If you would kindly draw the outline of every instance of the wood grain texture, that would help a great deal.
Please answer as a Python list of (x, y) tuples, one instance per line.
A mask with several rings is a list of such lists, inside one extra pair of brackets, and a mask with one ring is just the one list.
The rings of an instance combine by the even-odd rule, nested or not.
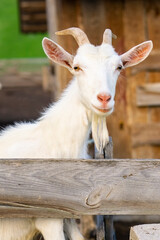
[(2, 76), (0, 76), (0, 81), (2, 85), (3, 88), (7, 88), (24, 87), (31, 87), (42, 86), (42, 77), (41, 73), (23, 72), (22, 73), (18, 72), (17, 73), (11, 74), (6, 74)]
[[(119, 158), (126, 158), (131, 157), (130, 141), (129, 128), (128, 130), (127, 119), (127, 103), (126, 94), (127, 84), (126, 77), (122, 71), (117, 82), (115, 101), (115, 109), (111, 116), (107, 119), (107, 124), (109, 132), (113, 139), (114, 145), (114, 157)], [(113, 40), (113, 45), (115, 49), (118, 54), (121, 54), (125, 52), (124, 39), (124, 2), (126, 1), (120, 0), (111, 1), (113, 0), (107, 0), (109, 1), (104, 1), (105, 16), (105, 20), (103, 20), (105, 23), (105, 28), (109, 28), (111, 29), (113, 33), (117, 35), (117, 39)], [(119, 138), (116, 137), (119, 136)], [(103, 12), (102, 15), (103, 17)]]
[(105, 228), (104, 223), (104, 215), (100, 215), (96, 216), (96, 240), (104, 240), (105, 238), (105, 230), (104, 226)]
[(159, 41), (160, 37), (160, 30), (159, 26), (160, 18), (160, 1), (158, 0), (152, 0), (152, 2), (148, 1), (144, 1), (144, 5), (146, 14), (146, 23), (148, 28), (147, 31), (148, 39), (151, 39), (153, 42), (154, 50), (160, 49)]
[(160, 237), (160, 224), (143, 224), (145, 225), (140, 225), (132, 227), (130, 233), (130, 240), (158, 240), (160, 239), (159, 235)]
[(47, 32), (47, 28), (46, 23), (44, 24), (42, 23), (41, 25), (33, 24), (32, 25), (28, 23), (24, 23), (22, 26), (22, 28), (21, 28), (23, 32)]
[(137, 106), (141, 106), (142, 107), (147, 106), (145, 107), (150, 106), (160, 106), (160, 83), (149, 83), (151, 84), (147, 84), (140, 86), (137, 87)]
[(149, 123), (147, 124), (143, 124), (135, 125), (132, 129), (132, 144), (134, 147), (142, 145), (160, 145), (160, 123)]
[(21, 1), (20, 4), (21, 8), (26, 10), (30, 9), (28, 10), (32, 9), (36, 9), (36, 11), (39, 10), (45, 10), (45, 5), (46, 7), (45, 1), (39, 1), (37, 5), (37, 1), (28, 1), (30, 2), (26, 1)]
[(34, 217), (38, 216), (59, 217), (77, 217), (81, 215), (91, 215), (106, 214), (110, 215), (117, 214), (160, 214), (160, 160), (110, 160), (81, 160), (41, 159), (11, 160), (1, 160), (0, 165), (0, 217)]
[(141, 63), (137, 65), (132, 68), (131, 69), (131, 75), (134, 75), (142, 71), (159, 72), (160, 70), (160, 51), (158, 50), (152, 50), (151, 54), (147, 57), (147, 59)]
[(109, 137), (109, 141), (107, 145), (106, 143), (105, 149), (104, 147), (103, 152), (99, 152), (96, 147), (94, 144), (94, 153), (95, 151), (94, 156), (94, 158), (97, 159), (112, 159), (113, 157), (113, 146), (112, 137)]
[[(97, 230), (96, 233), (96, 240), (105, 240), (103, 239), (112, 240), (113, 238), (113, 216), (109, 216), (99, 215), (97, 216), (96, 217)], [(113, 157), (113, 144), (111, 136), (109, 139), (109, 142), (105, 147), (103, 151), (103, 153), (98, 152), (95, 145), (95, 158), (98, 159), (112, 159)]]
[(46, 4), (45, 0), (41, 0), (39, 1), (17, 1), (19, 2), (18, 7), (19, 5), (19, 11), (20, 25), (20, 29), (21, 31), (26, 33), (31, 32), (47, 32), (46, 12)]
[(48, 91), (45, 91), (39, 86), (35, 87), (12, 87), (2, 88), (0, 95), (0, 122), (3, 123), (19, 121), (26, 120), (36, 119), (40, 116), (40, 112), (51, 103), (53, 96), (52, 98), (52, 93)]
[[(55, 8), (56, 16), (56, 27), (57, 31), (65, 29), (71, 27), (77, 27), (77, 19), (76, 10), (77, 12), (76, 5), (76, 1), (68, 0), (54, 0), (53, 3), (54, 5), (55, 3), (56, 10)], [(56, 71), (57, 79), (59, 83), (59, 90), (60, 92), (65, 89), (67, 85), (72, 78), (73, 76), (67, 69), (61, 66), (56, 65)], [(72, 36), (57, 36), (57, 43), (62, 46), (65, 50), (74, 55), (78, 47), (77, 48), (77, 44), (75, 40)]]
[[(84, 30), (88, 37), (91, 43), (95, 45), (99, 45), (102, 43), (103, 33), (106, 27), (107, 28), (108, 27), (106, 22), (105, 21), (105, 17), (106, 13), (105, 8), (105, 1), (103, 0), (91, 0), (93, 1), (87, 0), (80, 0), (79, 3), (81, 19), (81, 25), (83, 30)], [(96, 8), (96, 12), (95, 10)]]
[[(160, 36), (160, 31), (159, 24), (158, 24), (160, 20), (160, 1), (156, 0), (153, 0), (151, 5), (149, 1), (144, 1), (145, 10), (146, 14), (146, 23), (148, 27), (147, 31), (148, 37), (149, 40), (150, 38), (153, 42), (153, 48), (152, 55), (155, 56), (155, 61), (150, 64), (151, 65), (155, 64), (154, 65), (156, 69), (157, 66), (157, 71), (148, 72), (147, 77), (148, 84), (149, 83), (159, 83), (160, 81), (160, 66), (158, 69), (158, 63), (160, 63), (160, 58), (158, 58), (158, 53), (160, 56), (160, 40), (159, 42)], [(160, 107), (154, 107), (148, 109), (148, 119), (149, 123), (160, 122)], [(151, 151), (150, 158), (157, 158), (159, 155), (160, 157), (160, 146), (154, 146), (151, 147)], [(156, 59), (157, 60), (157, 64), (156, 61)]]
[(44, 13), (37, 13), (33, 15), (31, 15), (27, 13), (28, 14), (23, 14), (21, 19), (23, 19), (21, 20), (29, 23), (34, 23), (32, 22), (36, 23), (40, 23), (46, 21), (46, 14)]
[[(141, 43), (146, 40), (146, 20), (144, 14), (144, 1), (142, 0), (137, 0), (133, 1), (125, 1), (124, 6), (124, 42), (126, 51), (135, 46)], [(134, 68), (135, 67), (126, 69), (126, 74), (127, 80), (126, 78), (127, 85), (126, 92), (127, 112), (126, 117), (127, 115), (127, 123), (130, 131), (129, 132), (129, 136), (131, 136), (130, 132), (132, 131), (132, 126), (142, 123), (142, 124), (147, 123), (148, 119), (148, 109), (146, 108), (138, 108), (136, 102), (136, 89), (138, 85), (145, 84), (146, 82), (146, 72), (143, 71), (139, 72), (135, 75), (131, 74)], [(140, 154), (143, 155), (144, 151), (142, 149), (142, 152), (136, 149), (131, 147), (130, 150), (130, 154), (132, 158), (139, 158)], [(131, 143), (131, 138), (127, 140)], [(134, 19), (133, 17), (134, 14)]]
[(46, 0), (46, 5), (47, 21), (47, 26), (49, 35), (52, 40), (56, 41), (56, 37), (55, 33), (57, 30), (57, 14), (56, 10), (57, 10), (56, 0)]

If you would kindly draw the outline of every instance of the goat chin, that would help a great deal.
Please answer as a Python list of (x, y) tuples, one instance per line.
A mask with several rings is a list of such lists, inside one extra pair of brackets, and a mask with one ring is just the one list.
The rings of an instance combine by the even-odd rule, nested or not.
[(109, 137), (106, 121), (106, 117), (102, 116), (100, 116), (96, 114), (93, 113), (92, 116), (92, 134), (96, 147), (100, 153), (103, 153), (103, 150), (105, 146), (109, 141)]

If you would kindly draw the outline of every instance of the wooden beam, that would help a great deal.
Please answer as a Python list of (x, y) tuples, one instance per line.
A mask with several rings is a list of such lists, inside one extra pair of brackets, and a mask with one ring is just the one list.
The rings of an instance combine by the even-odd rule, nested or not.
[(46, 0), (46, 5), (47, 21), (47, 25), (49, 36), (52, 40), (57, 41), (55, 33), (57, 30), (57, 17), (58, 19), (57, 12), (57, 1), (55, 0)]
[[(131, 72), (133, 68), (127, 68), (124, 77), (127, 77), (126, 81), (126, 108), (127, 112), (125, 116), (124, 125), (124, 129), (127, 125), (128, 129), (129, 127), (128, 132), (128, 142), (127, 142), (130, 148), (130, 156), (135, 158), (139, 156), (139, 152), (136, 148), (132, 148), (131, 143), (131, 136), (130, 131), (135, 124), (144, 123), (147, 121), (148, 117), (148, 113), (146, 108), (141, 109), (137, 108), (135, 98), (136, 100), (136, 89), (137, 85), (145, 84), (146, 80), (146, 74), (145, 72), (141, 72), (133, 76)], [(137, 0), (133, 1), (124, 1), (124, 16), (123, 20), (124, 34), (124, 39), (125, 50), (129, 50), (129, 49), (146, 40), (146, 23), (144, 15), (144, 1), (142, 0)], [(120, 84), (119, 89), (122, 88)], [(135, 28), (136, 30), (136, 35), (135, 32)], [(129, 79), (128, 76), (129, 76), (131, 77)], [(134, 17), (133, 19), (133, 15), (134, 13)], [(124, 145), (125, 147), (125, 143), (124, 141)], [(127, 141), (127, 136), (126, 139)], [(128, 151), (128, 146), (127, 149)]]
[(33, 87), (42, 86), (42, 75), (41, 73), (25, 72), (19, 72), (11, 74), (9, 73), (5, 74), (2, 76), (0, 76), (0, 81), (2, 85), (2, 88), (8, 88), (25, 87)]
[(160, 106), (160, 83), (152, 83), (148, 84), (145, 84), (137, 87), (137, 106), (141, 107), (156, 106)]
[(110, 215), (117, 214), (155, 215), (160, 214), (160, 159), (142, 160), (121, 159), (117, 160), (88, 160), (36, 159), (28, 159), (2, 160), (0, 162), (0, 217), (56, 217), (77, 217), (81, 215), (89, 215), (106, 214)]
[(26, 13), (28, 14), (22, 14), (21, 19), (23, 22), (33, 23), (37, 23), (46, 22), (46, 13), (38, 13), (32, 14)]
[(47, 27), (46, 23), (40, 24), (38, 24), (34, 23), (36, 24), (22, 23), (22, 27), (21, 27), (23, 32), (47, 32)]
[[(54, 26), (58, 31), (64, 29), (68, 28), (73, 26), (76, 27), (78, 26), (77, 17), (78, 19), (77, 12), (77, 1), (69, 0), (53, 0), (48, 2), (52, 3), (51, 8), (52, 6), (53, 12), (54, 13), (56, 13), (56, 27)], [(63, 67), (56, 64), (56, 73), (57, 79), (59, 82), (59, 90), (61, 91), (66, 88), (67, 85), (72, 78), (73, 76), (67, 69)], [(77, 47), (78, 49), (77, 44), (75, 40), (72, 36), (59, 36), (55, 37), (57, 38), (56, 42), (60, 45), (66, 50), (74, 55), (76, 53)], [(49, 27), (51, 23), (55, 17), (55, 16), (53, 16), (50, 21)], [(52, 35), (52, 31), (48, 33)], [(55, 5), (55, 10), (53, 5), (54, 3)], [(49, 4), (46, 5), (49, 7)]]
[(132, 145), (135, 147), (142, 145), (160, 145), (160, 123), (150, 123), (146, 124), (138, 124), (132, 127)]
[[(102, 240), (106, 239), (109, 240), (113, 240), (114, 231), (113, 230), (113, 216), (109, 216), (99, 215), (97, 216), (96, 217), (97, 229), (96, 236), (96, 240)], [(98, 159), (109, 159), (113, 158), (113, 144), (111, 136), (108, 144), (107, 144), (103, 150), (103, 152), (98, 152), (95, 145), (95, 158)]]
[(45, 10), (46, 6), (46, 4), (44, 0), (42, 1), (38, 1), (40, 2), (34, 1), (24, 1), (20, 2), (20, 7), (25, 10), (28, 9), (26, 10), (30, 9), (28, 10), (32, 9), (30, 10), (35, 9), (36, 11), (39, 10)]

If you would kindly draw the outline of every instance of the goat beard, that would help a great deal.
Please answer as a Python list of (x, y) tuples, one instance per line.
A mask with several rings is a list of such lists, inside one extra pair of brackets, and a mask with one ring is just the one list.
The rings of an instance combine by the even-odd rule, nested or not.
[(97, 150), (101, 153), (103, 153), (103, 150), (109, 141), (109, 137), (106, 121), (106, 117), (99, 116), (93, 113), (92, 116), (92, 136), (94, 140)]

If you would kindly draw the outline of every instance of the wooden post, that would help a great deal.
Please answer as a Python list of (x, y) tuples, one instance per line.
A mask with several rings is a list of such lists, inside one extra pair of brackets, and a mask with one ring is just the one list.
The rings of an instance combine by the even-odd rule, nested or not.
[(113, 216), (111, 215), (105, 215), (104, 218), (104, 224), (105, 236), (105, 240), (112, 240), (116, 239), (114, 237), (114, 231), (113, 220)]
[[(97, 230), (97, 240), (104, 240), (102, 239), (109, 240), (113, 240), (114, 238), (113, 220), (113, 216), (109, 215), (103, 216), (105, 215), (98, 215), (96, 216)], [(109, 142), (105, 147), (103, 153), (98, 152), (98, 151), (95, 146), (95, 158), (98, 159), (112, 159), (113, 157), (113, 146), (112, 139), (111, 137), (109, 138)]]
[(138, 225), (131, 228), (130, 233), (130, 240), (159, 240), (160, 238), (160, 224), (145, 224), (141, 225)]

